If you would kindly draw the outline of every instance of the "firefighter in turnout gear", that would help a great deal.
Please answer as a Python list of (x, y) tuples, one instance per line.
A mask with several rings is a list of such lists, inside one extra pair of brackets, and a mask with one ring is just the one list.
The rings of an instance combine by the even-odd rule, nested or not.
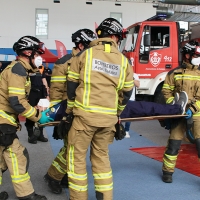
[[(29, 92), (28, 100), (29, 104), (34, 107), (35, 106), (37, 105), (40, 99), (43, 99), (48, 97), (47, 86), (46, 77), (44, 71), (44, 66), (41, 65), (35, 72), (29, 72), (29, 74), (31, 85), (30, 94)], [(39, 127), (38, 133), (37, 131), (37, 126), (35, 129), (34, 124), (36, 123), (27, 118), (25, 124), (28, 134), (28, 142), (34, 144), (38, 143), (37, 142), (37, 140), (43, 142), (47, 142), (48, 140), (48, 139), (44, 137), (43, 131), (43, 127)], [(42, 57), (41, 60), (40, 62), (42, 62)], [(43, 83), (46, 82), (46, 84)]]
[(112, 170), (110, 164), (108, 153), (108, 145), (113, 142), (116, 129), (115, 125), (118, 121), (118, 117), (126, 105), (131, 95), (133, 87), (133, 70), (127, 59), (118, 49), (118, 43), (123, 39), (123, 27), (115, 18), (106, 18), (99, 26), (96, 30), (99, 39), (95, 40), (90, 43), (89, 48), (79, 53), (73, 60), (68, 73), (67, 84), (67, 90), (68, 100), (66, 113), (69, 115), (73, 112), (74, 117), (71, 128), (68, 133), (67, 168), (69, 182), (70, 200), (88, 200), (88, 187), (86, 165), (86, 153), (90, 145), (90, 158), (92, 165), (92, 169), (97, 200), (113, 200), (113, 185)]
[(167, 146), (164, 154), (163, 161), (163, 166), (162, 168), (163, 174), (162, 178), (163, 182), (170, 183), (172, 182), (172, 175), (174, 171), (181, 144), (181, 142), (184, 137), (185, 132), (188, 128), (189, 124), (192, 128), (193, 132), (196, 142), (199, 158), (200, 156), (200, 135), (199, 131), (200, 127), (200, 89), (199, 91), (200, 85), (200, 66), (199, 68), (200, 60), (200, 47), (198, 42), (192, 41), (188, 41), (182, 49), (182, 51), (184, 58), (182, 65), (168, 72), (162, 90), (166, 100), (166, 102), (170, 102), (172, 100), (175, 93), (180, 93), (181, 91), (185, 91), (188, 97), (188, 101), (186, 107), (186, 113), (188, 116), (179, 120), (177, 125), (173, 128), (171, 128)]
[[(56, 61), (53, 68), (51, 80), (50, 93), (50, 101), (53, 106), (61, 102), (61, 105), (56, 115), (55, 121), (61, 120), (65, 112), (67, 104), (67, 89), (66, 85), (68, 70), (73, 59), (79, 52), (88, 47), (89, 43), (97, 37), (94, 32), (88, 29), (81, 29), (72, 34), (72, 42), (75, 43), (75, 47), (72, 49), (72, 53), (64, 56)], [(53, 193), (60, 194), (62, 191), (62, 187), (68, 187), (67, 168), (66, 153), (67, 155), (67, 134), (63, 139), (64, 144), (60, 151), (54, 160), (49, 168), (47, 173), (44, 177), (45, 181), (47, 182), (49, 187)], [(57, 126), (54, 129), (53, 137), (56, 139), (61, 139), (57, 134)]]
[(49, 111), (41, 112), (35, 108), (30, 105), (27, 100), (27, 97), (30, 90), (30, 79), (28, 75), (28, 72), (33, 70), (38, 67), (38, 59), (40, 59), (40, 54), (44, 54), (44, 44), (34, 37), (30, 36), (24, 36), (17, 41), (13, 46), (13, 50), (17, 53), (18, 59), (14, 61), (1, 73), (0, 78), (0, 103), (0, 158), (0, 164), (1, 168), (0, 173), (0, 180), (2, 180), (2, 173), (8, 169), (10, 173), (15, 192), (18, 199), (31, 200), (44, 200), (48, 199), (44, 196), (38, 195), (35, 193), (28, 173), (29, 157), (27, 149), (20, 144), (18, 137), (16, 133), (20, 129), (20, 125), (18, 119), (18, 114), (19, 114), (35, 122), (39, 121), (41, 124), (52, 121), (45, 113)]

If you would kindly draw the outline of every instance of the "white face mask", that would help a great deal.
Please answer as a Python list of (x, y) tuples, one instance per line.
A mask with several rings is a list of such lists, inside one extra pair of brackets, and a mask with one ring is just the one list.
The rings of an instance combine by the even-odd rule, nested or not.
[(194, 65), (200, 65), (200, 57), (196, 57), (198, 58), (192, 58), (191, 63)]
[(34, 60), (34, 63), (37, 68), (42, 65), (42, 57), (41, 56), (37, 56)]

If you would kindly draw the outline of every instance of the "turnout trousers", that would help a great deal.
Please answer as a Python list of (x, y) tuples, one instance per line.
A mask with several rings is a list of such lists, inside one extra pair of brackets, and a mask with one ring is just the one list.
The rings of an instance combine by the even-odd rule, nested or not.
[(34, 190), (32, 184), (30, 180), (30, 177), (27, 171), (28, 170), (29, 158), (28, 153), (25, 147), (24, 147), (20, 144), (18, 139), (16, 138), (11, 145), (6, 148), (4, 146), (0, 146), (0, 169), (1, 167), (0, 174), (0, 179), (2, 182), (2, 172), (3, 172), (8, 168), (14, 188), (17, 197), (24, 197), (34, 193)]
[(68, 175), (70, 196), (70, 200), (88, 200), (88, 186), (86, 166), (86, 156), (89, 145), (90, 147), (90, 158), (92, 166), (92, 171), (93, 175), (96, 194), (97, 199), (108, 200), (113, 200), (113, 185), (112, 170), (110, 164), (108, 152), (108, 146), (112, 143), (114, 139), (114, 135), (115, 127), (98, 127), (93, 127), (86, 124), (79, 117), (75, 116), (70, 130), (68, 136), (68, 147), (67, 156), (68, 164), (67, 169)]
[(58, 181), (61, 181), (65, 174), (67, 174), (67, 163), (66, 159), (67, 153), (67, 136), (66, 136), (63, 142), (64, 142), (64, 145), (60, 150), (56, 157), (53, 161), (51, 165), (48, 170), (48, 175), (52, 178)]
[[(167, 145), (166, 150), (163, 157), (163, 165), (162, 170), (164, 171), (173, 173), (175, 168), (178, 155), (182, 140), (185, 136), (186, 126), (186, 119), (184, 118), (182, 118), (179, 123), (175, 128), (170, 131), (170, 134)], [(193, 125), (192, 130), (195, 139), (199, 139), (200, 137), (200, 113), (198, 113), (193, 115)]]

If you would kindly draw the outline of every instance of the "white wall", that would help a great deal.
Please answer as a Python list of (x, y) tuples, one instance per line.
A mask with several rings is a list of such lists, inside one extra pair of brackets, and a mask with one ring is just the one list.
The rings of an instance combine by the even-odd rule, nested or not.
[(1, 7), (0, 16), (0, 48), (12, 48), (14, 42), (15, 42), (22, 36), (27, 35), (31, 35), (35, 36), (35, 8), (40, 8), (49, 9), (49, 34), (48, 39), (42, 39), (48, 49), (56, 49), (55, 44), (55, 40), (58, 40), (64, 43), (64, 44), (68, 50), (73, 47), (73, 43), (71, 41), (71, 34), (79, 29), (84, 28), (88, 28), (94, 31), (95, 27), (95, 22), (99, 25), (105, 18), (110, 17), (110, 12), (121, 12), (122, 14), (123, 22), (122, 23), (125, 28), (134, 23), (140, 21), (144, 20), (155, 15), (156, 11), (153, 7), (151, 3), (141, 3), (121, 2), (122, 6), (115, 6), (114, 2), (102, 1), (94, 1), (92, 5), (86, 5), (86, 0), (60, 0), (61, 3), (53, 3), (53, 0), (19, 0), (15, 1), (11, 0), (0, 0), (0, 9)]

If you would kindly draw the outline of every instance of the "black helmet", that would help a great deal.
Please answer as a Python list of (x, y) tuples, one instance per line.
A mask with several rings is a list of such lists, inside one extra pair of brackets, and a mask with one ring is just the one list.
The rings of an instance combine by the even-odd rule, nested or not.
[(88, 46), (90, 43), (92, 41), (96, 39), (97, 39), (96, 34), (92, 31), (89, 29), (81, 29), (72, 34), (72, 42), (77, 43), (77, 44), (81, 43), (85, 46), (86, 45)]
[(18, 54), (24, 50), (32, 50), (34, 52), (38, 52), (40, 54), (44, 54), (45, 52), (45, 48), (44, 43), (43, 43), (38, 39), (32, 36), (24, 36), (22, 37), (18, 40), (18, 41), (14, 43), (13, 48), (14, 51)]
[(96, 31), (99, 38), (104, 37), (111, 35), (116, 35), (120, 38), (118, 39), (121, 40), (123, 39), (123, 27), (119, 21), (113, 18), (109, 18), (105, 19), (97, 28)]
[(194, 55), (195, 54), (200, 55), (200, 47), (198, 42), (193, 40), (190, 41), (184, 45), (184, 47), (182, 49), (182, 53), (187, 54)]

